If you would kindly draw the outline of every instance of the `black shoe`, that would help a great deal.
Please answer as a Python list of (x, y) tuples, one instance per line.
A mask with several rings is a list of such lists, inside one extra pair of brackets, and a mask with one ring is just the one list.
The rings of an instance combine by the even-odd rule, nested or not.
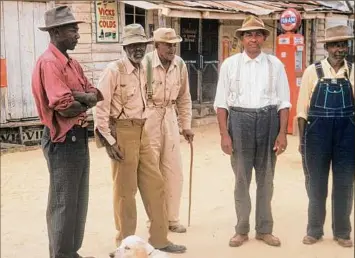
[(110, 251), (109, 256), (110, 258), (114, 258), (115, 256), (115, 251), (111, 252)]
[(187, 249), (186, 247), (182, 245), (178, 245), (171, 243), (169, 245), (163, 248), (157, 249), (163, 252), (172, 253), (184, 253)]

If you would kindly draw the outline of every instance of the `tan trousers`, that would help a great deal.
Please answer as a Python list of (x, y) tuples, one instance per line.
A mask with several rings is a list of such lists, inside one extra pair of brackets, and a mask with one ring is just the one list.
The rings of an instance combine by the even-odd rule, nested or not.
[(145, 125), (145, 129), (148, 135), (153, 151), (155, 157), (159, 163), (159, 167), (165, 181), (165, 195), (168, 214), (169, 226), (173, 226), (179, 224), (179, 216), (180, 202), (182, 193), (183, 181), (182, 165), (180, 149), (180, 137), (178, 124), (175, 110), (173, 106), (164, 108), (156, 107), (148, 107), (148, 118)]
[(140, 192), (147, 214), (151, 222), (149, 243), (156, 248), (162, 248), (167, 246), (169, 242), (167, 238), (168, 230), (168, 224), (165, 200), (164, 197), (164, 181), (159, 171), (158, 163), (152, 161), (154, 158), (153, 153), (150, 147), (148, 138), (143, 129), (144, 125), (144, 120), (125, 120), (116, 120), (117, 141), (124, 155), (124, 160), (119, 162), (112, 160), (113, 195), (114, 215), (115, 223), (118, 234), (116, 238), (118, 244), (125, 238), (136, 233), (137, 213), (135, 196), (138, 188)]

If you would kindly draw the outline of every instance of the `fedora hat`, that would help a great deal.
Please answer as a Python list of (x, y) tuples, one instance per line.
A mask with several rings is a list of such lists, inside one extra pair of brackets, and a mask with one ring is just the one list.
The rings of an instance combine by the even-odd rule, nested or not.
[(259, 18), (255, 16), (251, 15), (248, 15), (244, 20), (241, 28), (237, 29), (235, 35), (240, 38), (243, 32), (248, 31), (256, 30), (260, 30), (264, 31), (265, 35), (268, 36), (270, 35), (270, 31), (266, 29), (263, 21)]
[(321, 40), (319, 40), (316, 42), (323, 43), (332, 42), (336, 42), (350, 40), (354, 40), (354, 36), (352, 31), (350, 27), (349, 26), (339, 25), (338, 26), (330, 27), (325, 30), (325, 38)]
[(182, 38), (178, 35), (176, 35), (176, 33), (174, 29), (170, 28), (159, 28), (153, 32), (153, 38), (155, 42), (175, 43), (178, 43), (182, 41)]
[(43, 31), (48, 31), (49, 29), (61, 26), (70, 24), (85, 23), (85, 22), (80, 20), (76, 20), (71, 10), (68, 6), (57, 6), (57, 7), (47, 10), (44, 15), (45, 25), (38, 28)]
[(143, 27), (139, 24), (131, 24), (124, 27), (121, 45), (124, 46), (136, 43), (147, 43), (147, 44), (152, 42), (152, 40), (147, 38)]

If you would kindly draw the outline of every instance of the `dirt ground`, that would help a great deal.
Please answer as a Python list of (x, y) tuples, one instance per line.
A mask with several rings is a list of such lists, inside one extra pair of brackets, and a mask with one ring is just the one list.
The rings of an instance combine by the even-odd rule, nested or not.
[[(297, 151), (297, 137), (288, 136), (289, 144), (287, 151), (279, 158), (276, 171), (274, 196), (273, 200), (274, 234), (281, 238), (282, 244), (280, 248), (270, 247), (254, 239), (254, 231), (250, 233), (251, 240), (240, 248), (228, 248), (228, 240), (234, 232), (234, 225), (236, 221), (233, 199), (234, 176), (230, 167), (229, 158), (221, 152), (219, 145), (219, 135), (217, 125), (213, 124), (195, 129), (196, 134), (194, 144), (193, 197), (191, 221), (187, 234), (170, 234), (170, 239), (175, 242), (187, 245), (188, 249), (187, 254), (170, 256), (185, 258), (230, 258), (234, 257), (265, 258), (347, 258), (354, 257), (354, 249), (345, 249), (339, 246), (332, 240), (331, 223), (331, 207), (328, 199), (328, 214), (325, 227), (325, 237), (323, 241), (313, 246), (305, 246), (300, 242), (305, 234), (307, 202), (300, 156)], [(45, 218), (48, 184), (48, 172), (41, 149), (24, 152), (11, 153), (1, 156), (1, 258), (29, 257), (42, 258), (48, 257), (48, 245)], [(112, 203), (109, 161), (104, 150), (98, 148), (90, 142), (91, 158), (90, 201), (85, 238), (81, 252), (82, 255), (93, 255), (98, 258), (106, 258), (109, 251), (113, 250), (115, 233), (112, 212)], [(182, 150), (184, 165), (185, 181), (181, 211), (181, 221), (187, 225), (189, 173), (189, 145), (183, 141)], [(147, 230), (145, 226), (146, 216), (139, 195), (138, 200), (139, 219), (137, 235), (147, 238)], [(255, 200), (255, 180), (250, 187), (254, 208)], [(251, 215), (251, 228), (254, 228), (254, 209)]]

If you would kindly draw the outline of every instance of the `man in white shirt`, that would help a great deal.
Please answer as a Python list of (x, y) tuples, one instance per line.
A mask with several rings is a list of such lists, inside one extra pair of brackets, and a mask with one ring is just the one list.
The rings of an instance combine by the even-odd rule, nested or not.
[(256, 239), (261, 240), (272, 246), (280, 246), (280, 240), (272, 235), (273, 227), (273, 221), (271, 209), (271, 201), (273, 193), (273, 180), (276, 161), (276, 157), (285, 151), (287, 144), (287, 127), (290, 105), (289, 86), (283, 63), (275, 57), (262, 52), (261, 47), (270, 32), (265, 28), (262, 20), (253, 16), (248, 16), (244, 21), (242, 27), (236, 31), (236, 36), (241, 38), (244, 49), (243, 53), (234, 55), (225, 60), (221, 67), (214, 106), (217, 112), (217, 117), (219, 125), (221, 138), (221, 147), (224, 153), (231, 156), (231, 164), (236, 177), (235, 192), (235, 205), (238, 223), (235, 227), (235, 235), (228, 241), (231, 247), (241, 246), (247, 240), (250, 229), (249, 221), (251, 206), (249, 191), (253, 167), (255, 170), (257, 186), (256, 207)]

